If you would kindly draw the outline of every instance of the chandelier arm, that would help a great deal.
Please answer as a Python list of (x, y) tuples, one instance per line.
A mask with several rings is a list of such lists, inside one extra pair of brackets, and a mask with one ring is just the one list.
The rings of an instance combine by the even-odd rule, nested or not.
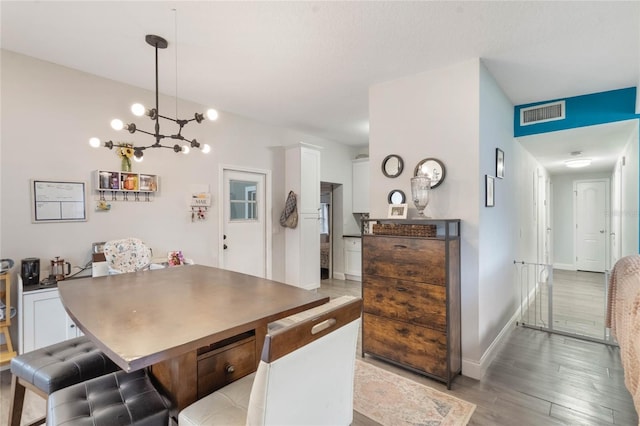
[(161, 146), (160, 141), (165, 137), (159, 134), (160, 127), (159, 120), (160, 116), (159, 109), (159, 77), (158, 53), (158, 42), (155, 45), (155, 100), (156, 104), (155, 129), (155, 133), (151, 135), (154, 136), (156, 140), (155, 146)]
[(143, 150), (151, 148), (165, 148), (175, 150), (175, 146), (171, 146), (156, 144), (152, 144), (154, 145), (144, 146), (136, 146), (130, 147), (134, 150), (139, 149), (139, 150)]
[(158, 144), (158, 137), (159, 139), (163, 139), (167, 136), (161, 134), (153, 133), (144, 130), (138, 129), (137, 128), (137, 132), (140, 132), (149, 135), (154, 136), (157, 140), (156, 144), (157, 142)]
[(178, 123), (179, 120), (174, 118), (165, 116), (158, 114), (157, 117), (172, 121)]

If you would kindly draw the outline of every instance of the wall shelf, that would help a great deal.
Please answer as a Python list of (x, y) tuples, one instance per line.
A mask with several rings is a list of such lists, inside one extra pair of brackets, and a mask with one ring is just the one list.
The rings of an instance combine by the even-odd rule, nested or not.
[(151, 174), (119, 171), (97, 170), (93, 172), (93, 189), (97, 191), (99, 195), (99, 200), (104, 201), (153, 201), (153, 195), (159, 191), (159, 176)]

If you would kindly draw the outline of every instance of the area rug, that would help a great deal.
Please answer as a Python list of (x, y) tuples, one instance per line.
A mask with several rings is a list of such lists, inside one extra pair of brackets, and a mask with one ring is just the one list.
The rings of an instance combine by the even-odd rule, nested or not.
[(397, 375), (360, 360), (356, 359), (354, 399), (354, 409), (365, 416), (385, 426), (417, 425), (426, 426), (451, 426), (466, 425), (475, 409), (476, 405)]

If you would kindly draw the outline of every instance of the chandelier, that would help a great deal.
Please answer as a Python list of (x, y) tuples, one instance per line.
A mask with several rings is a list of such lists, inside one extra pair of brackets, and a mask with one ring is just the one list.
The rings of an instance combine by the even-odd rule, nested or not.
[[(147, 109), (141, 104), (137, 103), (131, 106), (131, 112), (135, 115), (140, 117), (144, 115), (148, 116), (155, 124), (154, 133), (140, 129), (133, 123), (129, 124), (125, 124), (119, 119), (115, 119), (111, 121), (111, 127), (117, 131), (125, 129), (130, 133), (140, 132), (151, 136), (155, 139), (155, 143), (145, 146), (133, 146), (129, 143), (108, 141), (104, 142), (103, 146), (109, 149), (118, 148), (128, 148), (133, 149), (134, 156), (137, 161), (142, 161), (143, 155), (145, 150), (151, 148), (165, 148), (172, 149), (174, 152), (188, 154), (191, 148), (198, 148), (204, 153), (210, 152), (211, 147), (207, 144), (201, 144), (195, 139), (188, 139), (182, 135), (182, 130), (185, 125), (193, 121), (200, 123), (206, 118), (213, 121), (218, 118), (218, 114), (216, 110), (212, 109), (207, 110), (206, 114), (199, 113), (195, 113), (193, 118), (187, 119), (183, 119), (173, 118), (161, 115), (159, 109), (158, 70), (158, 49), (164, 49), (168, 46), (168, 42), (162, 37), (155, 35), (146, 35), (145, 39), (147, 43), (155, 48), (155, 108)], [(175, 122), (179, 127), (177, 133), (168, 135), (160, 133), (160, 118)], [(92, 147), (97, 148), (101, 146), (100, 138), (92, 137), (89, 142)], [(172, 139), (181, 142), (171, 145), (162, 145), (163, 139)]]

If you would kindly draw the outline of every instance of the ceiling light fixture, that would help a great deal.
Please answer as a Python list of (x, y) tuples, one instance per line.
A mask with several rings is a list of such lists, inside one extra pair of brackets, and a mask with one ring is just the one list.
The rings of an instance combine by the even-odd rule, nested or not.
[(580, 159), (566, 160), (565, 162), (565, 166), (571, 168), (580, 168), (588, 166), (591, 164), (592, 160), (587, 158), (578, 158)]
[[(200, 148), (203, 153), (208, 153), (211, 149), (208, 144), (201, 144), (195, 139), (187, 139), (181, 133), (184, 126), (193, 120), (200, 124), (206, 118), (214, 122), (218, 117), (218, 112), (213, 109), (209, 109), (205, 114), (199, 113), (195, 113), (193, 118), (185, 119), (171, 118), (160, 114), (159, 107), (158, 68), (158, 49), (164, 49), (168, 46), (168, 42), (162, 37), (155, 35), (146, 35), (145, 39), (147, 43), (155, 48), (155, 108), (147, 109), (141, 104), (137, 103), (131, 106), (131, 110), (134, 115), (139, 116), (147, 115), (151, 120), (155, 121), (154, 133), (139, 129), (134, 123), (128, 124), (124, 124), (120, 119), (115, 119), (111, 121), (111, 127), (115, 130), (120, 130), (125, 129), (131, 133), (139, 132), (155, 137), (155, 143), (145, 146), (132, 146), (128, 143), (108, 141), (102, 145), (108, 149), (128, 147), (133, 149), (135, 159), (141, 162), (143, 155), (143, 151), (149, 148), (165, 148), (172, 149), (174, 152), (187, 154), (193, 148)], [(160, 118), (175, 122), (179, 127), (177, 134), (165, 135), (160, 133)], [(178, 143), (172, 145), (162, 145), (161, 140), (168, 138), (184, 142), (186, 143), (182, 146)], [(89, 140), (91, 146), (97, 148), (101, 146), (101, 140), (95, 137)]]

